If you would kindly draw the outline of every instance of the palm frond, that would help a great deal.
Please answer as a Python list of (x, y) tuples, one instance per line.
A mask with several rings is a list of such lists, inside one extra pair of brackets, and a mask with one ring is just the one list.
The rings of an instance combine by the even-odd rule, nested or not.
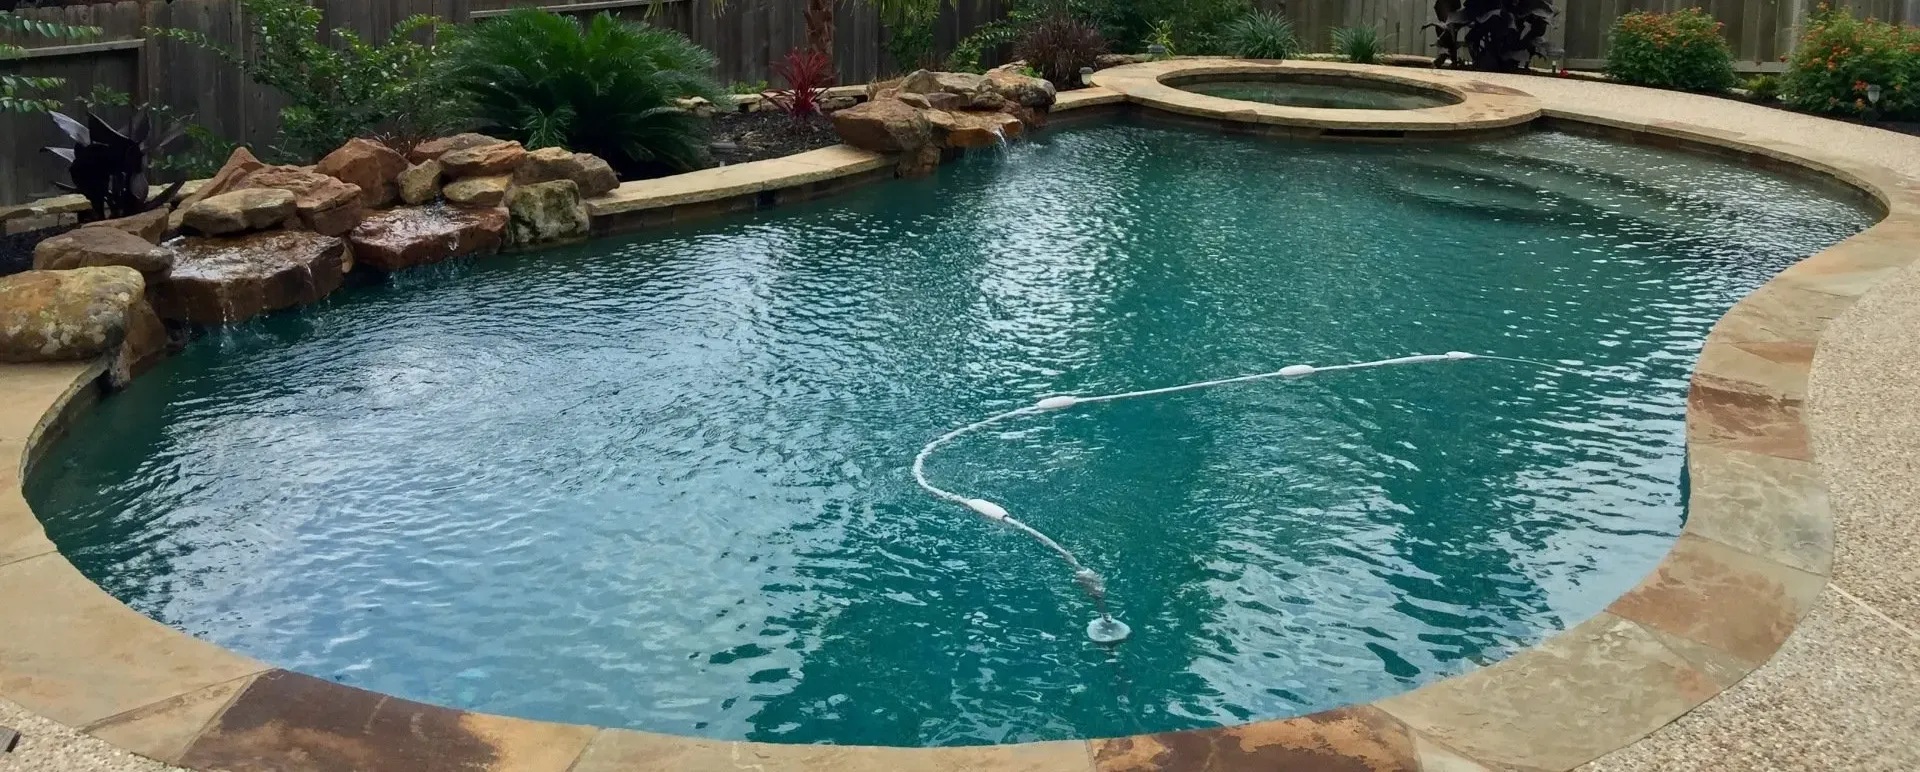
[(702, 122), (675, 109), (675, 100), (693, 96), (721, 102), (725, 92), (712, 75), (718, 63), (713, 55), (678, 33), (601, 14), (583, 20), (534, 9), (523, 9), (450, 33), (450, 54), (446, 59), (445, 82), (462, 93), (472, 118), (486, 129), (534, 145), (557, 145), (599, 155), (625, 172), (653, 162), (684, 170), (699, 165), (705, 140)]

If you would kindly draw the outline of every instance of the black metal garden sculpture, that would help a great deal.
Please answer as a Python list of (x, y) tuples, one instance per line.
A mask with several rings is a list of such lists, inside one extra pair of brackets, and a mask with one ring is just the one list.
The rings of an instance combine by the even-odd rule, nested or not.
[(50, 114), (57, 127), (74, 143), (73, 147), (48, 147), (43, 149), (69, 163), (70, 183), (54, 183), (61, 189), (80, 193), (92, 206), (92, 219), (116, 219), (149, 211), (172, 199), (185, 183), (176, 181), (157, 196), (149, 196), (148, 164), (150, 158), (183, 136), (183, 129), (176, 127), (166, 131), (156, 138), (149, 111), (138, 110), (128, 131), (122, 132), (109, 125), (96, 114), (89, 112), (86, 124), (58, 112)]
[[(1423, 25), (1423, 29), (1434, 29), (1437, 37), (1436, 45), (1442, 52), (1435, 58), (1435, 66), (1471, 67), (1481, 70), (1506, 72), (1526, 69), (1535, 57), (1548, 57), (1546, 35), (1557, 13), (1552, 0), (1435, 0), (1434, 9), (1438, 23)], [(1462, 47), (1466, 49), (1466, 58), (1462, 58)]]

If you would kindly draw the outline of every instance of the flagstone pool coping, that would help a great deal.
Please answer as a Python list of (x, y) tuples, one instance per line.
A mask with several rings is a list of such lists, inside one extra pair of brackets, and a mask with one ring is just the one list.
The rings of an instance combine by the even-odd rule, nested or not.
[[(0, 598), (7, 604), (0, 641), (0, 696), (134, 753), (193, 769), (285, 770), (781, 770), (884, 771), (1395, 770), (1438, 772), (1569, 769), (1644, 737), (1730, 686), (1773, 655), (1827, 584), (1834, 550), (1833, 518), (1809, 440), (1805, 406), (1809, 368), (1826, 324), (1876, 284), (1900, 273), (1920, 254), (1920, 184), (1864, 158), (1603, 109), (1543, 109), (1534, 101), (1526, 123), (1714, 153), (1757, 165), (1818, 175), (1865, 194), (1884, 216), (1876, 225), (1788, 268), (1728, 311), (1707, 335), (1694, 373), (1687, 411), (1689, 519), (1657, 570), (1601, 613), (1501, 662), (1382, 700), (1285, 720), (1119, 738), (966, 748), (915, 749), (784, 745), (713, 740), (522, 720), (413, 702), (275, 668), (153, 622), (105, 593), (60, 556), (23, 498), (20, 485), (39, 452), (101, 395), (101, 363), (0, 365)], [(784, 158), (628, 185), (589, 204), (600, 234), (783, 203), (891, 176), (891, 159), (842, 146)], [(1125, 110), (1164, 110), (1171, 97), (1146, 84), (1168, 73), (1272, 68), (1277, 65), (1211, 61), (1199, 65), (1158, 62), (1103, 71), (1095, 87), (1061, 94), (1059, 117)], [(1516, 89), (1488, 86), (1463, 75), (1395, 69), (1391, 74), (1524, 103)], [(1180, 113), (1244, 128), (1239, 102), (1223, 110), (1197, 93)], [(1387, 69), (1315, 64), (1368, 75)]]

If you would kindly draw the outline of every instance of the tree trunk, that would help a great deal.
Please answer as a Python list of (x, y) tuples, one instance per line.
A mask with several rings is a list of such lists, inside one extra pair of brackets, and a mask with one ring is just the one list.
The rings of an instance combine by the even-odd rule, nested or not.
[(830, 60), (834, 57), (835, 10), (836, 0), (807, 0), (804, 15), (807, 33), (807, 43), (808, 47), (821, 53)]

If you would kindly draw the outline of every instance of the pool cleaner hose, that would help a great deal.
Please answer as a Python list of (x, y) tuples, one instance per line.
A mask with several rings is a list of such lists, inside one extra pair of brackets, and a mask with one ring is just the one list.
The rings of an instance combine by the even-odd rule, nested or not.
[(941, 447), (963, 436), (1014, 418), (1068, 409), (1081, 405), (1169, 394), (1217, 386), (1276, 378), (1293, 379), (1329, 372), (1406, 365), (1482, 359), (1524, 363), (1554, 369), (1563, 369), (1556, 365), (1537, 361), (1451, 351), (1444, 354), (1410, 356), (1367, 362), (1328, 366), (1294, 364), (1275, 371), (1146, 390), (1095, 396), (1059, 395), (1046, 397), (1030, 405), (1003, 412), (950, 431), (926, 444), (915, 457), (912, 466), (913, 477), (919, 486), (934, 496), (969, 509), (990, 521), (1004, 525), (1022, 533), (1061, 557), (1072, 570), (1074, 579), (1095, 603), (1098, 615), (1087, 627), (1088, 637), (1099, 644), (1116, 644), (1128, 638), (1132, 632), (1126, 624), (1114, 618), (1107, 608), (1105, 582), (1102, 576), (1086, 566), (1070, 551), (1049, 536), (1012, 516), (1004, 506), (987, 499), (970, 497), (940, 488), (929, 481), (925, 468), (927, 460)]

